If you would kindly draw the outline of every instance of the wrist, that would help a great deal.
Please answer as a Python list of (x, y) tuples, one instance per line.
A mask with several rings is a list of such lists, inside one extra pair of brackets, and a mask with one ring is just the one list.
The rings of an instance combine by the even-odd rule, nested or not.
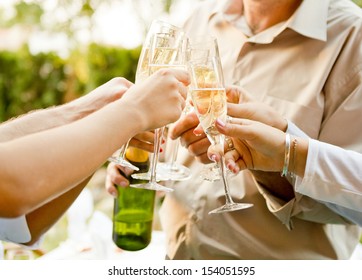
[(135, 134), (142, 132), (147, 131), (149, 127), (149, 116), (148, 118), (146, 113), (145, 115), (146, 110), (141, 106), (135, 102), (134, 103), (132, 99), (122, 99), (116, 102), (116, 103), (120, 105), (120, 110), (122, 110), (122, 114), (123, 113), (121, 117), (120, 122), (124, 122), (126, 119), (131, 125)]
[(298, 143), (297, 152), (296, 150), (297, 158), (297, 159), (295, 163), (295, 174), (299, 176), (300, 177), (304, 177), (305, 170), (308, 153), (308, 149), (309, 143), (308, 139), (304, 138), (297, 138)]
[(304, 177), (305, 168), (308, 154), (308, 139), (296, 137), (286, 133), (285, 135), (284, 154), (283, 161), (283, 165), (281, 169), (281, 176), (284, 177), (289, 176), (294, 181), (295, 176)]
[(292, 145), (294, 145), (291, 142), (291, 137), (289, 133), (286, 133), (285, 136), (284, 158), (283, 165), (282, 169), (281, 174), (282, 177), (286, 177), (290, 172), (291, 146)]
[(68, 115), (68, 122), (70, 122), (78, 120), (83, 118), (94, 112), (98, 109), (103, 107), (99, 105), (97, 100), (92, 100), (94, 99), (89, 96), (85, 95), (61, 106), (65, 110)]

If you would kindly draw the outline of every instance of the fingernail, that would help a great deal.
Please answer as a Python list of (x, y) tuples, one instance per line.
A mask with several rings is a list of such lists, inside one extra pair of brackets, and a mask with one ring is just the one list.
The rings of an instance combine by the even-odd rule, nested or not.
[(198, 133), (196, 130), (196, 128), (193, 132), (194, 135), (198, 137), (202, 135), (202, 133)]
[(219, 126), (224, 127), (225, 127), (226, 124), (221, 120), (219, 119), (217, 119), (216, 122)]
[(216, 155), (211, 155), (210, 159), (214, 162), (216, 162)]
[(115, 191), (110, 191), (110, 194), (114, 197), (116, 198), (117, 196), (117, 192)]

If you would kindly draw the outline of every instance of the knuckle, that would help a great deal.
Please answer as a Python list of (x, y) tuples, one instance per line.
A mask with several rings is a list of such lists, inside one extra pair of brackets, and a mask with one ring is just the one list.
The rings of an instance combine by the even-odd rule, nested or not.
[(117, 84), (122, 85), (126, 82), (126, 79), (122, 77), (114, 77), (112, 80), (113, 82)]
[(157, 71), (158, 75), (165, 76), (167, 76), (171, 74), (171, 70), (167, 68), (162, 68)]
[(194, 156), (198, 156), (200, 154), (200, 150), (197, 143), (192, 143), (194, 144), (190, 144), (188, 147), (188, 150), (190, 154)]

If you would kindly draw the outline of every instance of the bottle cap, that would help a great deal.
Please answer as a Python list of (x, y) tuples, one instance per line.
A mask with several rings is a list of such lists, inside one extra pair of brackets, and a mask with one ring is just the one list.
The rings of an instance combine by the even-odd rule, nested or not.
[(148, 160), (149, 156), (147, 151), (133, 147), (129, 147), (126, 152), (126, 158), (131, 161), (134, 162), (145, 162)]

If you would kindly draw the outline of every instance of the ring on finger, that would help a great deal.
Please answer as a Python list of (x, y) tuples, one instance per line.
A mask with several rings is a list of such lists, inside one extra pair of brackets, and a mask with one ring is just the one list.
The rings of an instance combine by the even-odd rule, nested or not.
[(227, 146), (227, 151), (230, 151), (235, 149), (234, 146), (232, 139), (229, 137), (225, 137), (225, 141)]

